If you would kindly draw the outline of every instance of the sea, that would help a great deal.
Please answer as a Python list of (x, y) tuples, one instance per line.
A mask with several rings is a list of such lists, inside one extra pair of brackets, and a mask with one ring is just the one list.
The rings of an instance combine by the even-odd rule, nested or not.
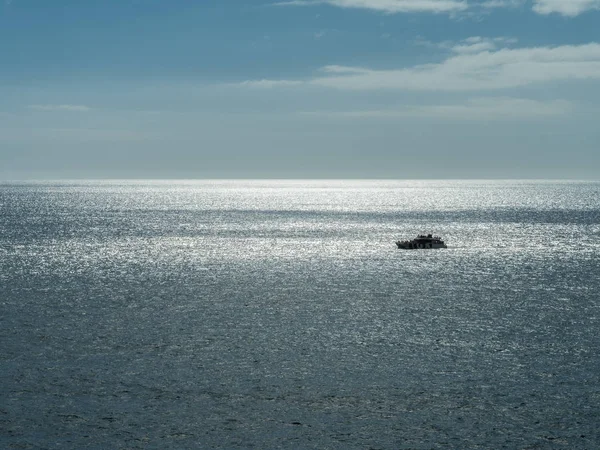
[[(291, 180), (113, 181), (33, 181), (0, 183), (0, 449), (600, 449), (600, 182), (531, 180), (485, 181)], [(448, 249), (399, 250), (394, 243), (424, 233), (442, 236)]]

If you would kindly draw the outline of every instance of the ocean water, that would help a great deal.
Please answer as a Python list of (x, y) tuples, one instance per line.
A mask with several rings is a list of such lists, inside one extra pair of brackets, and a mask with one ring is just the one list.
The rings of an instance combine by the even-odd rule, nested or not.
[[(536, 181), (189, 181), (0, 183), (0, 448), (182, 449), (187, 448), (272, 449), (600, 448), (600, 182)], [(426, 232), (442, 235), (448, 250), (397, 250), (393, 242)]]

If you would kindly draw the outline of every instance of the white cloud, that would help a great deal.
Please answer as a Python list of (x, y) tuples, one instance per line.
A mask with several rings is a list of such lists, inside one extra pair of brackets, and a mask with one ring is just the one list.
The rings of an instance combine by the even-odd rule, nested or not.
[(268, 89), (282, 87), (292, 87), (304, 84), (302, 81), (296, 80), (282, 80), (264, 79), (259, 80), (247, 80), (239, 83), (229, 84), (226, 86), (237, 87), (247, 87), (261, 89)]
[(346, 90), (386, 90), (461, 91), (495, 90), (553, 81), (593, 79), (600, 79), (600, 44), (592, 43), (576, 46), (542, 47), (510, 49), (506, 48), (495, 51), (481, 50), (465, 51), (469, 48), (457, 49), (462, 51), (437, 64), (430, 64), (395, 70), (382, 70), (340, 66), (327, 66), (323, 69), (328, 75), (314, 78), (306, 83), (314, 85)]
[(467, 1), (455, 0), (290, 0), (288, 1), (283, 1), (273, 4), (279, 6), (307, 6), (319, 4), (328, 4), (336, 7), (366, 9), (390, 14), (399, 13), (422, 12), (445, 13), (453, 13), (463, 11), (467, 9), (468, 5)]
[(496, 46), (493, 42), (488, 40), (483, 41), (474, 43), (466, 44), (460, 44), (453, 47), (452, 50), (457, 53), (462, 54), (478, 53), (484, 51), (495, 50)]
[(496, 50), (500, 44), (509, 44), (516, 43), (517, 39), (503, 37), (493, 38), (486, 38), (477, 36), (468, 38), (456, 44), (450, 45), (446, 42), (439, 46), (442, 48), (450, 48), (453, 52), (462, 54), (471, 53), (478, 53), (486, 51)]
[(519, 41), (515, 38), (509, 37), (503, 37), (489, 38), (477, 36), (467, 38), (457, 42), (453, 41), (432, 42), (424, 39), (419, 35), (413, 44), (429, 48), (441, 49), (454, 52), (455, 53), (478, 53), (484, 51), (489, 51), (498, 49), (500, 47), (506, 47), (512, 44), (515, 44)]
[(581, 80), (600, 80), (600, 43), (593, 43), (571, 46), (516, 48), (494, 48), (500, 44), (513, 43), (517, 40), (506, 38), (488, 39), (474, 36), (457, 44), (444, 43), (444, 48), (451, 50), (451, 55), (441, 62), (398, 69), (379, 70), (362, 67), (331, 65), (320, 68), (321, 75), (305, 80), (266, 79), (260, 80), (248, 80), (234, 85), (243, 87), (264, 88), (311, 86), (325, 87), (343, 90), (393, 90), (416, 91), (473, 91), (498, 90), (556, 81)]
[(493, 120), (531, 119), (565, 115), (573, 110), (572, 103), (563, 100), (541, 101), (529, 99), (505, 97), (482, 97), (470, 99), (462, 103), (435, 105), (412, 105), (390, 110), (369, 110), (334, 112), (312, 112), (304, 114), (336, 118), (366, 118), (389, 119), (401, 119), (413, 117), (422, 118), (434, 118), (456, 120)]
[(596, 10), (600, 9), (600, 0), (534, 0), (533, 10), (537, 13), (547, 15), (547, 14), (556, 13), (570, 17), (574, 17), (590, 10)]
[(87, 106), (83, 105), (77, 105), (62, 104), (58, 105), (31, 105), (27, 107), (32, 110), (41, 111), (60, 111), (81, 112), (86, 112), (91, 110), (91, 108)]
[[(519, 8), (526, 4), (526, 0), (488, 0), (475, 2), (468, 0), (284, 0), (271, 4), (275, 6), (312, 6), (322, 4), (345, 8), (365, 9), (389, 14), (425, 12), (454, 14), (475, 11), (481, 13), (486, 10), (502, 8)], [(555, 13), (570, 17), (574, 17), (587, 11), (600, 9), (600, 0), (533, 0), (533, 9), (536, 13), (545, 15)]]
[(245, 81), (234, 85), (243, 87), (262, 88), (313, 86), (332, 88), (343, 90), (393, 90), (416, 91), (480, 91), (513, 88), (554, 81), (585, 80), (600, 80), (600, 44), (569, 45), (554, 47), (505, 48), (496, 49), (496, 45), (513, 43), (517, 40), (502, 37), (493, 39), (474, 37), (465, 40), (458, 44), (444, 43), (440, 46), (451, 51), (451, 55), (441, 62), (415, 66), (407, 68), (381, 70), (362, 67), (335, 65), (324, 66), (320, 69), (321, 75), (305, 80), (266, 79)]
[(480, 6), (485, 9), (508, 8), (516, 8), (522, 6), (525, 2), (525, 0), (489, 0), (481, 3)]
[(371, 70), (366, 68), (353, 67), (349, 67), (337, 65), (329, 65), (322, 68), (321, 67), (321, 71), (328, 73), (337, 74), (367, 74), (371, 72)]

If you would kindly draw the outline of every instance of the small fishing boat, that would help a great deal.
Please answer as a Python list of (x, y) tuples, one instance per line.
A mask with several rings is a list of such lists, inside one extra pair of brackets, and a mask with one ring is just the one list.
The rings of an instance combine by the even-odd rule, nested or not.
[(427, 235), (418, 235), (416, 239), (404, 241), (397, 241), (396, 244), (399, 249), (432, 249), (447, 248), (447, 246), (441, 238), (437, 236), (433, 236), (431, 233)]

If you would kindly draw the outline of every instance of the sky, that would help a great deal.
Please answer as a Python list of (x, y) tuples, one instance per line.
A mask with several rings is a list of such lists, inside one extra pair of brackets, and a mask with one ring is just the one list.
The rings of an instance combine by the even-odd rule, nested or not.
[(405, 179), (440, 178), (527, 178), (600, 179), (600, 0), (94, 0), (0, 0), (0, 179), (127, 178), (377, 178)]

